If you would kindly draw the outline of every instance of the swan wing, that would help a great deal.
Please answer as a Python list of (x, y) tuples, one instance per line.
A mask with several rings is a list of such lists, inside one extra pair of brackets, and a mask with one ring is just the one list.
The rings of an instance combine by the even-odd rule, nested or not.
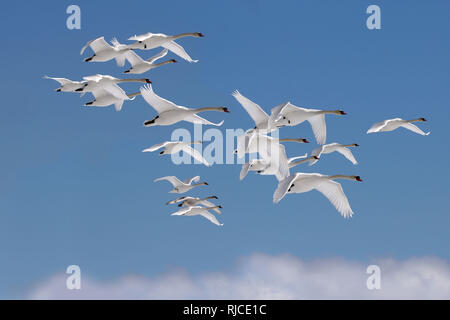
[(84, 76), (83, 78), (85, 81), (89, 81), (98, 82), (104, 78), (104, 76), (99, 74), (95, 74), (97, 75), (88, 76)]
[(166, 146), (166, 145), (170, 143), (170, 141), (168, 141), (158, 144), (156, 144), (150, 147), (143, 150), (142, 152), (152, 152), (157, 150), (161, 148)]
[(320, 114), (309, 118), (307, 120), (310, 124), (312, 128), (315, 137), (318, 144), (325, 144), (326, 142), (326, 127), (325, 118), (324, 114)]
[(200, 213), (200, 215), (207, 219), (216, 225), (221, 226), (223, 226), (223, 224), (219, 222), (215, 216), (211, 213), (206, 210), (202, 210)]
[(182, 145), (181, 147), (181, 151), (182, 150), (190, 155), (195, 159), (203, 164), (207, 166), (211, 166), (212, 165), (208, 163), (200, 153), (200, 152), (192, 148), (191, 146), (187, 145)]
[(115, 110), (119, 112), (120, 111), (121, 111), (124, 101), (125, 100), (120, 99), (114, 103)]
[(256, 125), (257, 125), (266, 121), (268, 121), (268, 116), (266, 112), (257, 104), (245, 97), (237, 90), (235, 90), (232, 94), (234, 98), (238, 101), (247, 112), (254, 121)]
[(240, 180), (243, 180), (246, 176), (248, 173), (250, 167), (250, 163), (245, 163), (244, 165), (243, 163), (240, 173)]
[(143, 41), (153, 36), (154, 34), (149, 32), (141, 35), (135, 35), (128, 38), (128, 40), (141, 41)]
[(420, 128), (415, 125), (411, 123), (405, 123), (401, 125), (404, 128), (419, 134), (425, 136), (429, 135), (431, 133), (429, 132), (425, 133), (425, 132), (420, 129)]
[(372, 133), (379, 132), (384, 128), (385, 128), (388, 123), (393, 121), (394, 120), (402, 120), (400, 119), (388, 119), (390, 120), (386, 120), (379, 122), (378, 122), (372, 125), (372, 127), (366, 132), (368, 133)]
[(148, 59), (146, 60), (150, 63), (154, 63), (157, 60), (167, 55), (168, 51), (168, 49), (163, 49), (162, 51)]
[(168, 181), (175, 187), (182, 185), (184, 184), (176, 177), (174, 176), (166, 176), (164, 177), (158, 178), (153, 181), (156, 182), (165, 180)]
[(113, 83), (109, 83), (103, 86), (104, 90), (105, 90), (111, 94), (115, 97), (122, 100), (128, 100), (130, 99), (123, 89), (118, 86), (117, 84)]
[(185, 207), (187, 208), (182, 208), (176, 212), (175, 212), (170, 215), (175, 216), (179, 216), (184, 215), (188, 213), (192, 210), (193, 207)]
[(277, 203), (287, 194), (288, 190), (291, 186), (295, 180), (297, 178), (298, 174), (293, 174), (280, 181), (279, 182), (277, 188), (274, 193), (273, 196), (273, 203)]
[(160, 114), (165, 111), (171, 110), (178, 109), (178, 106), (171, 102), (155, 94), (150, 83), (147, 85), (140, 88), (140, 91), (145, 101), (151, 106)]
[(353, 212), (351, 208), (347, 198), (344, 192), (340, 183), (328, 179), (320, 183), (314, 188), (323, 194), (335, 207), (341, 214), (344, 218), (348, 218), (352, 216)]
[(187, 53), (182, 46), (178, 44), (175, 41), (171, 40), (173, 41), (168, 41), (162, 44), (161, 46), (171, 51), (175, 54), (188, 61), (189, 62), (198, 62), (198, 60), (193, 60)]
[(91, 91), (91, 92), (93, 96), (97, 99), (102, 98), (100, 97), (113, 96), (109, 92), (102, 88), (97, 88)]
[(269, 125), (270, 123), (272, 127), (273, 126), (275, 122), (281, 118), (285, 114), (291, 111), (298, 109), (298, 107), (296, 107), (289, 102), (287, 102), (282, 104), (281, 104), (271, 109), (271, 114), (269, 118)]
[(341, 148), (337, 148), (336, 151), (343, 155), (346, 158), (355, 165), (359, 164), (358, 163), (355, 158), (350, 149), (346, 147), (339, 147)]
[(62, 85), (69, 84), (69, 83), (73, 83), (73, 81), (66, 78), (62, 78), (50, 77), (46, 75), (42, 78), (47, 79), (51, 79), (56, 81)]
[(210, 125), (217, 126), (221, 126), (224, 122), (224, 120), (218, 123), (214, 123), (207, 120), (195, 114), (194, 114), (182, 119), (185, 121), (197, 124)]
[(299, 159), (304, 159), (306, 158), (308, 154), (306, 152), (304, 155), (300, 156), (292, 157), (288, 159), (288, 163), (291, 163)]
[(104, 37), (103, 36), (87, 42), (83, 47), (80, 52), (82, 55), (86, 48), (90, 46), (91, 48), (95, 53), (99, 51), (107, 49), (112, 48), (104, 39)]
[(133, 67), (144, 62), (144, 61), (137, 53), (132, 50), (130, 50), (126, 52), (125, 57), (128, 60), (132, 67)]
[[(215, 206), (215, 204), (211, 203), (212, 202), (205, 200), (201, 200), (203, 201), (199, 201), (198, 204), (200, 204), (206, 207), (209, 207), (210, 208)], [(214, 208), (216, 209), (210, 209), (213, 211), (217, 213), (218, 214), (222, 214), (221, 210), (218, 208)]]
[(190, 185), (194, 182), (198, 182), (200, 180), (200, 176), (195, 176), (191, 178), (185, 180), (184, 183)]

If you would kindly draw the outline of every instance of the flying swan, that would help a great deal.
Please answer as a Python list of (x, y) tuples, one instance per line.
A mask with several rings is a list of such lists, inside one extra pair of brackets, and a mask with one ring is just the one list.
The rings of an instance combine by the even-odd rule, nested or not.
[(183, 182), (178, 179), (177, 177), (173, 176), (165, 176), (167, 177), (163, 177), (155, 179), (154, 182), (161, 181), (165, 180), (170, 182), (173, 186), (174, 188), (169, 192), (172, 193), (177, 193), (179, 194), (184, 193), (198, 186), (204, 185), (208, 185), (208, 183), (204, 182), (199, 183), (195, 183), (193, 182), (198, 182), (200, 180), (200, 176), (196, 176), (189, 179), (187, 179)]
[(169, 154), (174, 154), (182, 151), (188, 154), (195, 159), (203, 164), (207, 166), (211, 166), (211, 164), (206, 161), (199, 151), (194, 149), (189, 145), (194, 144), (202, 144), (202, 141), (185, 142), (179, 141), (168, 141), (161, 143), (145, 149), (141, 152), (152, 152), (157, 150), (161, 148), (165, 148), (160, 152), (160, 155)]
[[(218, 197), (216, 196), (211, 196), (203, 198), (195, 197), (185, 196), (170, 201), (165, 204), (170, 204), (179, 203), (177, 207), (187, 207), (200, 205), (204, 207), (214, 207), (215, 205), (209, 201), (207, 200), (212, 199), (218, 199)], [(212, 209), (215, 213), (220, 214), (222, 213), (220, 209), (218, 208), (214, 208), (216, 209)]]
[(200, 215), (207, 219), (213, 223), (219, 226), (223, 226), (223, 223), (219, 223), (219, 222), (215, 216), (209, 212), (207, 211), (210, 210), (219, 209), (223, 207), (219, 206), (205, 207), (197, 206), (193, 206), (183, 209), (171, 214), (173, 216), (191, 216)]
[(94, 51), (94, 55), (90, 57), (84, 59), (85, 62), (103, 62), (115, 59), (118, 66), (122, 68), (125, 64), (126, 53), (130, 50), (129, 46), (121, 44), (114, 37), (111, 42), (112, 46), (105, 41), (103, 36), (102, 36), (86, 43), (80, 51), (81, 56), (88, 47), (89, 47)]
[(344, 145), (337, 143), (331, 143), (324, 145), (320, 146), (312, 151), (312, 155), (316, 156), (316, 159), (311, 159), (309, 164), (310, 166), (314, 164), (318, 161), (322, 154), (328, 154), (336, 151), (343, 155), (346, 158), (355, 165), (359, 164), (358, 163), (354, 157), (350, 149), (348, 148), (353, 147), (357, 147), (360, 145), (356, 144), (350, 144)]
[(404, 120), (400, 118), (393, 118), (395, 119), (390, 119), (379, 122), (374, 124), (367, 132), (368, 133), (384, 132), (388, 131), (392, 131), (400, 127), (402, 127), (409, 130), (421, 135), (426, 136), (430, 134), (430, 132), (426, 133), (411, 122), (423, 122), (428, 121), (424, 118), (420, 118), (411, 120)]
[(126, 59), (130, 62), (131, 68), (123, 72), (125, 73), (136, 74), (141, 74), (157, 67), (167, 64), (176, 62), (176, 60), (172, 59), (159, 63), (153, 63), (157, 60), (163, 57), (169, 52), (166, 48), (159, 53), (152, 57), (146, 60), (143, 59), (132, 50), (128, 51), (126, 55)]

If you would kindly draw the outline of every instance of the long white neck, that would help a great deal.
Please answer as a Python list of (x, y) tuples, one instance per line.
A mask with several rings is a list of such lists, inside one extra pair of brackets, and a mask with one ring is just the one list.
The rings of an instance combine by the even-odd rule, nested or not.
[(123, 82), (146, 82), (149, 80), (145, 78), (141, 78), (143, 79), (120, 79), (116, 82), (122, 83)]
[(306, 158), (301, 160), (289, 163), (289, 168), (291, 168), (303, 163), (304, 163), (312, 159), (317, 159), (313, 156)]
[(200, 183), (193, 184), (192, 186), (197, 186), (206, 185), (208, 184), (204, 182), (200, 182)]
[(224, 107), (201, 107), (203, 108), (199, 108), (191, 109), (192, 112), (195, 113), (206, 111), (217, 111), (224, 112)]
[(344, 147), (355, 147), (359, 145), (356, 144), (349, 144), (345, 145), (341, 145)]
[(332, 180), (337, 179), (341, 179), (354, 180), (354, 177), (346, 175), (330, 175), (332, 176), (328, 176), (328, 179)]
[(192, 37), (200, 37), (200, 34), (198, 33), (180, 33), (180, 34), (172, 36), (171, 38), (175, 40), (175, 39), (179, 39), (179, 38), (191, 36)]
[(405, 121), (411, 123), (414, 122), (422, 122), (425, 120), (422, 118), (418, 118), (418, 119), (407, 120)]
[(161, 66), (166, 64), (173, 63), (176, 61), (172, 59), (173, 60), (168, 60), (160, 63), (154, 64), (152, 65), (156, 67), (158, 66)]
[(341, 110), (321, 110), (316, 113), (318, 114), (342, 114)]
[(301, 143), (305, 142), (305, 139), (299, 138), (282, 138), (284, 139), (279, 139), (280, 142), (296, 142)]
[(212, 196), (208, 196), (210, 197), (206, 197), (199, 200), (207, 200), (211, 199), (215, 199), (218, 197)]

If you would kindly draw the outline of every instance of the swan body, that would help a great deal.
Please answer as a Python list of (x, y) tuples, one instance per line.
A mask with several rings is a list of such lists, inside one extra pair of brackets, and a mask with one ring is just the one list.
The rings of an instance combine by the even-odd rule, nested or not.
[(208, 185), (208, 183), (204, 182), (199, 183), (195, 183), (193, 182), (198, 182), (200, 180), (200, 176), (196, 176), (186, 180), (184, 182), (180, 181), (177, 177), (173, 176), (165, 176), (167, 177), (163, 177), (155, 179), (154, 182), (165, 180), (170, 182), (173, 186), (174, 188), (169, 192), (172, 193), (177, 193), (179, 194), (184, 193), (198, 186), (204, 185)]
[(316, 156), (316, 158), (312, 159), (311, 159), (309, 164), (310, 166), (316, 163), (323, 153), (324, 154), (328, 154), (334, 152), (338, 152), (344, 156), (346, 158), (355, 165), (359, 164), (358, 163), (354, 157), (350, 149), (348, 148), (353, 147), (357, 147), (360, 145), (356, 144), (352, 144), (344, 145), (337, 143), (332, 143), (324, 145), (323, 145), (317, 148), (312, 151), (312, 155)]
[(206, 207), (196, 206), (191, 206), (184, 209), (180, 209), (180, 210), (176, 212), (171, 214), (171, 215), (184, 216), (191, 216), (200, 215), (207, 219), (213, 223), (219, 226), (223, 226), (223, 223), (220, 223), (215, 216), (208, 211), (209, 210), (219, 209), (223, 207), (219, 206)]
[(86, 82), (87, 81), (73, 81), (65, 78), (61, 78), (51, 77), (45, 75), (43, 79), (51, 79), (57, 81), (61, 86), (54, 91), (61, 92), (76, 92), (76, 90), (84, 86)]
[(187, 53), (182, 46), (175, 42), (174, 40), (184, 37), (204, 37), (203, 33), (194, 32), (196, 33), (184, 33), (172, 36), (159, 33), (149, 33), (151, 32), (145, 34), (132, 36), (127, 40), (133, 40), (137, 42), (129, 45), (130, 48), (135, 49), (148, 50), (153, 49), (158, 47), (162, 47), (171, 51), (175, 54), (179, 56), (189, 62), (198, 62), (198, 60), (193, 60)]
[(331, 176), (314, 173), (296, 173), (279, 182), (278, 186), (273, 196), (274, 203), (278, 203), (287, 193), (301, 193), (308, 192), (312, 190), (316, 190), (323, 194), (335, 207), (342, 216), (346, 218), (351, 217), (353, 213), (347, 198), (343, 191), (341, 184), (332, 180), (337, 179), (347, 179), (355, 181), (362, 181), (359, 176), (353, 176), (335, 175)]
[(93, 51), (94, 55), (88, 58), (84, 59), (85, 62), (103, 62), (115, 59), (118, 66), (122, 68), (125, 64), (125, 57), (126, 53), (130, 50), (129, 46), (121, 44), (114, 38), (112, 41), (112, 46), (105, 41), (103, 36), (102, 36), (86, 43), (80, 51), (81, 56), (89, 46)]
[(415, 125), (411, 123), (416, 122), (423, 122), (428, 121), (424, 118), (420, 118), (411, 120), (404, 120), (400, 118), (393, 118), (395, 119), (390, 119), (382, 121), (374, 124), (366, 133), (371, 133), (391, 131), (395, 130), (398, 128), (402, 127), (409, 130), (421, 135), (425, 136), (430, 134), (430, 132), (426, 133)]
[(157, 60), (167, 55), (168, 51), (166, 48), (159, 53), (152, 57), (147, 60), (143, 59), (132, 50), (128, 51), (126, 55), (126, 59), (130, 62), (131, 68), (123, 73), (141, 74), (157, 67), (170, 63), (174, 63), (177, 61), (173, 59), (160, 63), (153, 63)]
[[(199, 205), (205, 207), (214, 207), (215, 205), (209, 201), (207, 200), (212, 199), (218, 199), (218, 197), (216, 196), (211, 196), (204, 198), (185, 196), (170, 201), (165, 204), (170, 204), (179, 203), (178, 206), (181, 207), (188, 207), (195, 206)], [(222, 213), (220, 209), (216, 208), (211, 210), (215, 212), (215, 213), (220, 214)]]
[(346, 113), (341, 110), (320, 110), (297, 107), (288, 102), (272, 109), (270, 122), (275, 124), (277, 126), (295, 126), (305, 121), (309, 122), (312, 128), (315, 137), (318, 144), (326, 144), (326, 131), (325, 114), (330, 114), (345, 115)]
[(211, 166), (211, 164), (206, 161), (199, 151), (194, 149), (189, 145), (194, 144), (201, 144), (203, 141), (186, 142), (176, 141), (167, 141), (143, 150), (143, 152), (152, 152), (162, 148), (164, 148), (160, 153), (160, 155), (169, 154), (174, 154), (182, 151), (188, 154), (195, 159), (203, 164), (207, 166)]
[(219, 126), (223, 124), (223, 121), (217, 124), (209, 121), (197, 115), (198, 112), (209, 111), (229, 112), (226, 107), (211, 107), (192, 109), (187, 108), (183, 106), (179, 106), (155, 94), (151, 85), (146, 85), (145, 87), (141, 87), (141, 92), (146, 102), (154, 108), (159, 113), (154, 119), (145, 121), (143, 126), (151, 126), (160, 125), (165, 126), (174, 124), (182, 121), (186, 121), (194, 123)]
[(111, 105), (114, 105), (116, 111), (121, 111), (123, 104), (125, 100), (134, 100), (135, 96), (139, 95), (141, 93), (139, 92), (135, 93), (126, 95), (125, 94), (126, 98), (119, 98), (115, 96), (109, 92), (103, 89), (99, 88), (92, 91), (92, 95), (93, 94), (95, 99), (92, 101), (85, 104), (85, 106), (89, 106), (104, 107)]

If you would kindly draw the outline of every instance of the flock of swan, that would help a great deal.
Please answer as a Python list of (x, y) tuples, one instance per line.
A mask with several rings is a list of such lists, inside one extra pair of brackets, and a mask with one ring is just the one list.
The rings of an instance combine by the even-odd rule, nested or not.
[[(274, 175), (279, 182), (273, 196), (273, 202), (278, 204), (287, 194), (302, 193), (316, 190), (324, 195), (344, 218), (352, 217), (353, 212), (341, 184), (334, 180), (343, 179), (362, 182), (359, 175), (326, 175), (318, 173), (306, 173), (298, 172), (291, 174), (289, 170), (305, 162), (311, 166), (318, 162), (323, 155), (338, 152), (354, 165), (359, 164), (350, 149), (360, 146), (356, 143), (347, 144), (335, 143), (326, 143), (326, 126), (325, 115), (347, 115), (343, 110), (322, 110), (298, 107), (289, 102), (283, 103), (271, 109), (270, 114), (266, 113), (260, 106), (246, 97), (236, 90), (232, 95), (251, 117), (255, 125), (237, 138), (237, 148), (234, 152), (238, 158), (243, 158), (247, 154), (258, 154), (258, 158), (250, 160), (242, 165), (240, 179), (244, 179), (250, 170), (262, 175)], [(60, 82), (60, 87), (55, 91), (64, 92), (92, 93), (94, 99), (84, 106), (106, 107), (112, 104), (118, 112), (122, 109), (125, 100), (134, 100), (138, 94), (158, 113), (153, 119), (144, 121), (144, 127), (159, 126), (170, 126), (182, 121), (205, 125), (220, 126), (225, 122), (213, 123), (197, 114), (210, 111), (229, 113), (229, 108), (222, 106), (214, 107), (190, 108), (176, 104), (156, 94), (153, 90), (151, 81), (147, 78), (120, 79), (107, 75), (84, 76), (82, 81), (73, 81), (65, 78), (45, 77)], [(131, 65), (124, 73), (141, 74), (160, 66), (177, 62), (173, 58), (160, 63), (154, 63), (167, 55), (169, 51), (189, 62), (195, 62), (175, 40), (185, 37), (204, 37), (201, 32), (179, 34), (174, 36), (150, 33), (132, 36), (128, 39), (135, 42), (126, 45), (120, 43), (114, 38), (109, 45), (102, 37), (87, 42), (80, 51), (82, 55), (88, 47), (95, 53), (83, 61), (90, 62), (103, 62), (115, 59), (118, 67), (124, 67), (127, 60)], [(284, 127), (301, 125), (305, 120), (309, 123), (318, 146), (311, 153), (288, 158), (284, 142), (309, 143), (306, 138), (287, 138), (279, 139), (269, 135), (274, 131)], [(222, 226), (213, 213), (221, 214), (221, 206), (208, 201), (218, 196), (211, 196), (204, 198), (185, 196), (167, 202), (167, 204), (177, 204), (180, 209), (172, 214), (186, 216), (200, 215), (218, 226)], [(166, 141), (147, 148), (142, 152), (153, 152), (159, 150), (160, 155), (184, 152), (207, 167), (212, 165), (196, 150), (190, 145), (203, 143), (200, 141), (185, 142), (179, 141)], [(429, 135), (412, 123), (427, 121), (423, 118), (408, 120), (394, 118), (375, 123), (366, 133), (373, 133), (396, 130), (401, 127), (424, 136)], [(182, 181), (174, 176), (164, 176), (153, 181), (168, 181), (173, 187), (170, 193), (183, 194), (199, 186), (209, 185), (197, 176)], [(136, 82), (145, 83), (138, 92), (128, 94), (118, 85), (125, 82)], [(140, 57), (135, 51), (155, 49), (162, 46), (162, 51), (146, 60)]]

